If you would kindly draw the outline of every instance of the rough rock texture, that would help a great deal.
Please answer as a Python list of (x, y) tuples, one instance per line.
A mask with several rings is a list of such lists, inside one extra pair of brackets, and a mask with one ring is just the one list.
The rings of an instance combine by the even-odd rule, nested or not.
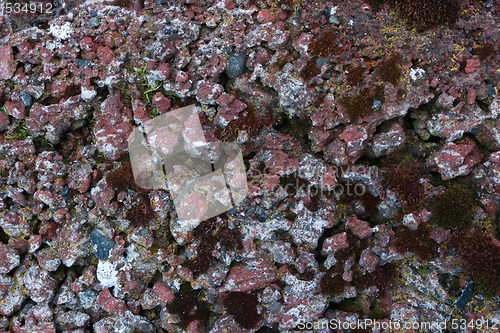
[[(349, 324), (372, 317), (386, 323), (399, 321), (439, 323), (459, 319), (475, 320), (467, 332), (480, 331), (477, 319), (499, 320), (500, 271), (500, 69), (500, 3), (496, 1), (412, 1), (184, 0), (176, 1), (46, 0), (35, 3), (48, 11), (8, 13), (6, 5), (0, 17), (0, 332), (296, 332), (306, 321), (314, 324), (305, 330), (344, 332), (348, 329), (317, 327), (333, 320)], [(154, 118), (193, 103), (208, 142), (235, 142), (242, 151), (249, 191), (245, 199), (229, 211), (203, 222), (181, 223), (169, 190), (140, 188), (134, 178), (128, 147), (129, 135)], [(456, 224), (458, 204), (470, 208), (461, 228)], [(167, 148), (176, 146), (169, 128), (161, 133)], [(436, 326), (428, 331), (445, 332), (445, 328)], [(185, 132), (186, 140), (199, 134)], [(371, 327), (362, 331), (386, 332)], [(179, 167), (177, 175), (188, 173)]]

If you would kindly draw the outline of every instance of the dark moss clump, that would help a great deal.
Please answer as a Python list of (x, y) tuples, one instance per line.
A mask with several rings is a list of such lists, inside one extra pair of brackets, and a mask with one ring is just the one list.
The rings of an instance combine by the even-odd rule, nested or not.
[(331, 30), (327, 30), (320, 35), (309, 44), (310, 55), (314, 57), (315, 56), (323, 57), (324, 58), (328, 58), (341, 50), (338, 46), (337, 37), (336, 31)]
[(402, 70), (401, 69), (402, 57), (398, 54), (392, 54), (387, 58), (381, 61), (377, 65), (376, 70), (379, 76), (383, 81), (391, 83), (394, 87), (398, 84), (401, 77)]
[(398, 270), (396, 264), (388, 263), (382, 266), (378, 266), (372, 274), (361, 274), (358, 270), (355, 274), (353, 280), (357, 289), (360, 293), (363, 290), (372, 286), (376, 286), (380, 290), (381, 294), (386, 294), (391, 286), (399, 275)]
[(413, 252), (423, 260), (429, 260), (433, 258), (437, 255), (438, 244), (434, 240), (430, 238), (430, 234), (431, 228), (427, 225), (420, 225), (417, 230), (411, 230), (405, 227), (401, 227), (401, 229), (397, 231), (396, 236), (396, 247), (399, 252), (404, 253), (409, 252)]
[(358, 196), (353, 193), (350, 195), (346, 193), (342, 200), (343, 203), (351, 203), (354, 201), (360, 201), (363, 205), (365, 209), (365, 211), (362, 217), (371, 217), (377, 214), (377, 209), (379, 202), (380, 204), (380, 200), (379, 198), (374, 196), (367, 192), (363, 193), (363, 195), (359, 196)]
[(236, 229), (230, 229), (227, 227), (222, 227), (218, 233), (217, 236), (222, 247), (224, 247), (228, 249), (237, 250), (241, 250), (243, 249), (243, 245), (241, 240), (242, 236), (240, 230), (235, 228)]
[(410, 25), (423, 30), (437, 26), (441, 26), (445, 25), (450, 26), (454, 24), (458, 19), (460, 10), (459, 1), (455, 0), (402, 0), (397, 2), (396, 7), (400, 16), (410, 24)]
[(343, 293), (346, 282), (343, 280), (341, 272), (328, 272), (320, 279), (319, 289), (322, 294), (327, 295), (335, 295)]
[(151, 219), (155, 217), (154, 211), (151, 207), (148, 191), (140, 188), (136, 185), (133, 175), (133, 173), (130, 161), (124, 161), (119, 168), (112, 171), (107, 175), (106, 179), (108, 186), (109, 186), (118, 193), (130, 189), (136, 192), (134, 199), (134, 204), (131, 209), (127, 210), (125, 218), (131, 222), (133, 226), (142, 225), (147, 225)]
[(366, 68), (364, 68), (360, 66), (356, 66), (348, 69), (346, 80), (347, 83), (352, 86), (356, 86), (360, 84), (362, 81), (366, 72)]
[(119, 193), (120, 192), (124, 191), (129, 188), (136, 190), (137, 188), (133, 175), (133, 173), (130, 161), (126, 161), (121, 163), (120, 167), (112, 171), (107, 175), (106, 180), (108, 185), (113, 189)]
[(382, 306), (380, 299), (376, 299), (372, 303), (370, 307), (370, 311), (368, 314), (368, 318), (376, 320), (380, 320), (382, 319), (389, 318), (390, 314), (390, 309), (387, 307)]
[(481, 61), (483, 61), (496, 54), (495, 49), (492, 44), (484, 44), (486, 45), (479, 46), (474, 48), (471, 52), (472, 53), (470, 54), (477, 55)]
[(340, 102), (344, 107), (352, 122), (353, 121), (358, 121), (359, 119), (367, 116), (374, 112), (374, 102), (377, 100), (382, 103), (384, 100), (384, 95), (383, 88), (379, 86), (371, 86), (373, 87), (366, 88), (361, 91), (356, 95), (352, 97), (342, 98)]
[(126, 212), (126, 219), (130, 221), (134, 226), (142, 225), (146, 225), (155, 217), (155, 213), (151, 207), (149, 196), (146, 191), (139, 191), (135, 196), (136, 202), (134, 206)]
[(127, 6), (128, 8), (131, 4), (131, 0), (115, 0), (113, 1), (113, 5), (114, 5), (126, 8)]
[(304, 80), (314, 77), (319, 74), (321, 73), (321, 68), (317, 66), (317, 62), (316, 61), (317, 57), (312, 57), (307, 63), (305, 67), (300, 71), (300, 75)]
[(236, 140), (240, 131), (246, 131), (250, 135), (254, 135), (262, 126), (266, 124), (265, 119), (261, 119), (259, 118), (255, 109), (252, 105), (248, 105), (247, 108), (238, 115), (238, 118), (230, 122), (220, 133), (220, 139), (227, 141), (232, 141)]
[(379, 11), (388, 1), (386, 0), (368, 0), (368, 2), (372, 8), (375, 12)]
[(235, 321), (242, 327), (246, 329), (251, 329), (256, 327), (262, 319), (262, 316), (257, 312), (258, 299), (256, 293), (236, 292), (231, 292), (225, 296), (223, 302), (226, 309), (228, 313), (232, 315)]
[(211, 253), (215, 248), (216, 244), (216, 240), (211, 233), (212, 228), (215, 228), (217, 223), (216, 218), (212, 218), (201, 223), (194, 231), (193, 235), (195, 239), (199, 239), (199, 246), (196, 258), (186, 263), (186, 267), (190, 268), (194, 275), (197, 276), (201, 274), (206, 272), (210, 266), (214, 261), (214, 259)]
[(458, 231), (450, 242), (453, 247), (458, 248), (461, 256), (466, 263), (465, 270), (472, 281), (476, 283), (479, 291), (488, 296), (497, 296), (500, 292), (500, 248), (494, 244), (491, 238), (479, 231), (475, 231), (472, 235), (466, 236), (463, 231)]
[(185, 329), (193, 320), (199, 320), (203, 323), (207, 322), (210, 312), (207, 303), (201, 300), (198, 296), (198, 291), (194, 291), (189, 284), (184, 284), (176, 295), (174, 300), (166, 306), (169, 313), (179, 315), (181, 321), (180, 325)]
[(194, 231), (193, 234), (193, 239), (199, 239), (199, 243), (197, 255), (194, 259), (186, 263), (186, 267), (190, 268), (193, 274), (197, 276), (206, 272), (215, 259), (212, 255), (212, 251), (216, 249), (218, 241), (221, 246), (231, 250), (238, 250), (242, 249), (241, 234), (239, 229), (229, 229), (226, 225), (222, 225), (218, 222), (216, 217), (203, 221)]
[(408, 210), (413, 210), (418, 207), (425, 194), (424, 189), (419, 180), (420, 176), (416, 173), (406, 168), (396, 167), (392, 167), (387, 170), (383, 178), (384, 187), (393, 191), (397, 194), (402, 201), (403, 209)]
[(465, 228), (471, 225), (474, 217), (474, 209), (477, 200), (473, 192), (463, 185), (459, 184), (455, 184), (448, 187), (448, 189), (442, 194), (435, 198), (432, 210), (432, 222), (440, 226), (447, 228)]

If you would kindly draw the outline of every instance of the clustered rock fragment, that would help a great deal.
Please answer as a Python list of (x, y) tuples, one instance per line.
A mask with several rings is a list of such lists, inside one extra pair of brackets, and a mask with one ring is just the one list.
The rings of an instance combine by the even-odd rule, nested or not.
[[(437, 324), (454, 319), (476, 320), (470, 331), (500, 322), (499, 298), (500, 282), (500, 56), (499, 1), (368, 0), (364, 1), (258, 0), (113, 1), (43, 0), (39, 5), (54, 12), (3, 12), (0, 22), (0, 332), (290, 332), (303, 327), (326, 333), (329, 321), (352, 323), (362, 320), (436, 323), (433, 332), (446, 331)], [(236, 141), (242, 149), (248, 178), (248, 194), (243, 203), (225, 213), (187, 229), (181, 226), (168, 190), (139, 188), (133, 178), (127, 142), (130, 133), (154, 117), (194, 103), (208, 141)], [(372, 327), (358, 331), (379, 332)]]

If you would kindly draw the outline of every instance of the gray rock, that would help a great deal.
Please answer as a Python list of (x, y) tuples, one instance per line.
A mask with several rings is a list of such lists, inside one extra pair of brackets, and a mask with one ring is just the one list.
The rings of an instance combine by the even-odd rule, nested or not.
[(97, 292), (90, 290), (91, 291), (87, 291), (79, 292), (78, 294), (80, 301), (81, 304), (84, 309), (88, 309), (92, 307), (96, 300), (98, 296)]
[(332, 16), (329, 17), (329, 21), (331, 24), (338, 25), (340, 24), (340, 22), (337, 17), (336, 17), (332, 15)]
[(25, 92), (21, 92), (20, 95), (20, 99), (22, 104), (29, 107), (30, 106), (32, 105), (33, 100), (31, 95)]
[(115, 242), (109, 239), (102, 234), (97, 230), (95, 230), (90, 234), (90, 239), (92, 246), (93, 251), (96, 256), (99, 260), (106, 260), (109, 256), (109, 251), (114, 247), (115, 243)]
[(229, 58), (226, 70), (227, 75), (232, 78), (236, 78), (242, 75), (244, 71), (245, 67), (245, 64), (248, 56), (246, 55), (242, 54), (240, 55), (233, 55)]
[(135, 315), (129, 311), (126, 311), (124, 315), (115, 315), (101, 319), (101, 320), (94, 324), (93, 328), (95, 333), (100, 333), (109, 332), (109, 328), (113, 328), (115, 332), (129, 333), (136, 332), (152, 333), (156, 332), (154, 326), (149, 322), (147, 318), (139, 315)]
[(87, 23), (87, 27), (90, 28), (90, 29), (99, 27), (100, 23), (99, 24), (99, 19), (96, 17), (94, 17), (90, 19)]
[(76, 58), (75, 60), (74, 58), (74, 63), (80, 67), (85, 67), (89, 68), (93, 67), (93, 65), (91, 61), (86, 59)]
[(470, 283), (467, 283), (466, 287), (463, 291), (461, 297), (454, 303), (456, 309), (461, 310), (461, 311), (465, 309), (466, 305), (472, 300), (473, 294), (473, 288), (474, 284), (472, 282), (468, 282)]

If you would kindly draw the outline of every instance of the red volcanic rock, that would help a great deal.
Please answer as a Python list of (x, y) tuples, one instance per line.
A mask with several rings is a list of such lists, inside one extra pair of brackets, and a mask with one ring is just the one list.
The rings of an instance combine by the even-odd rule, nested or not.
[(404, 130), (400, 124), (396, 123), (387, 131), (382, 133), (376, 134), (373, 138), (371, 145), (374, 155), (377, 157), (390, 154), (403, 148), (405, 143), (406, 138)]
[(374, 272), (379, 262), (379, 258), (373, 254), (370, 248), (367, 248), (362, 251), (360, 258), (359, 265), (363, 268), (370, 274)]
[(467, 73), (471, 73), (475, 71), (481, 67), (481, 61), (478, 59), (467, 59), (466, 62), (465, 72)]
[(238, 265), (231, 269), (224, 284), (220, 289), (221, 292), (228, 291), (246, 291), (259, 289), (270, 283), (276, 281), (279, 277), (277, 269), (271, 261), (264, 256), (263, 256), (254, 260), (252, 267), (251, 265)]
[(53, 247), (56, 251), (63, 264), (68, 267), (71, 267), (79, 258), (84, 257), (90, 253), (90, 243), (89, 238), (80, 228), (75, 227), (71, 228), (62, 229), (58, 230), (57, 237), (53, 242)]
[(312, 34), (304, 33), (302, 33), (299, 37), (296, 42), (294, 42), (294, 49), (302, 53), (306, 53), (308, 50), (308, 45), (312, 42), (313, 36)]
[(0, 110), (0, 131), (7, 129), (10, 123), (9, 117), (5, 112), (1, 112)]
[(468, 141), (463, 141), (460, 143), (449, 143), (442, 147), (441, 150), (434, 154), (431, 158), (429, 163), (436, 166), (443, 179), (445, 180), (454, 178), (458, 176), (463, 176), (469, 174), (471, 170), (476, 164), (480, 162), (482, 155), (475, 143)]
[(122, 315), (124, 314), (127, 308), (125, 302), (122, 300), (118, 300), (112, 296), (108, 288), (105, 288), (99, 295), (98, 299), (97, 300), (97, 304), (105, 311), (109, 313), (114, 313)]
[(224, 91), (224, 87), (222, 85), (209, 82), (210, 81), (200, 81), (197, 86), (196, 93), (196, 97), (199, 102), (203, 104), (214, 104), (219, 97)]
[(153, 289), (155, 293), (156, 296), (161, 303), (168, 303), (174, 300), (174, 295), (170, 288), (164, 283), (160, 282), (159, 282), (154, 285)]
[(4, 80), (11, 79), (15, 72), (17, 65), (17, 61), (14, 59), (12, 47), (9, 45), (0, 46), (0, 80)]
[(116, 160), (128, 152), (128, 137), (132, 130), (130, 123), (132, 117), (131, 110), (121, 102), (119, 95), (108, 97), (101, 105), (99, 109), (94, 114), (96, 121), (93, 131), (96, 139), (96, 145), (99, 151), (112, 160)]
[(24, 105), (20, 103), (16, 102), (7, 101), (5, 104), (5, 110), (6, 110), (8, 114), (17, 119), (22, 119), (26, 117), (26, 110)]
[(157, 109), (160, 114), (163, 114), (169, 110), (171, 105), (171, 100), (163, 95), (163, 94), (164, 93), (158, 92), (154, 95), (152, 100)]
[(275, 22), (275, 18), (274, 15), (267, 11), (260, 11), (257, 16), (257, 21), (260, 23), (270, 23)]
[(342, 232), (331, 237), (325, 239), (324, 243), (323, 244), (322, 252), (326, 254), (333, 254), (339, 250), (345, 249), (349, 248), (349, 245), (347, 241), (347, 234), (346, 232)]
[(113, 61), (115, 57), (114, 53), (109, 47), (105, 46), (99, 46), (97, 49), (97, 55), (100, 61), (103, 66), (107, 66), (109, 64)]
[(20, 265), (20, 257), (18, 253), (13, 249), (9, 246), (2, 243), (0, 243), (0, 273), (8, 273), (14, 268)]
[(49, 302), (54, 295), (57, 284), (56, 280), (46, 271), (40, 268), (37, 264), (34, 264), (30, 267), (29, 267), (24, 275), (24, 287), (28, 290), (29, 296), (32, 300), (38, 303), (45, 302)]
[(365, 238), (369, 237), (372, 233), (372, 228), (371, 228), (369, 223), (365, 221), (360, 220), (356, 217), (352, 217), (347, 224), (347, 226), (353, 233), (355, 235), (362, 239)]
[(66, 131), (71, 128), (72, 124), (80, 121), (86, 117), (89, 107), (79, 101), (79, 96), (73, 96), (66, 100), (62, 99), (59, 103), (46, 106), (38, 103), (34, 103), (30, 110), (28, 118), (26, 120), (26, 124), (31, 133), (36, 136), (45, 135), (46, 139), (53, 143), (59, 142), (62, 134)]

